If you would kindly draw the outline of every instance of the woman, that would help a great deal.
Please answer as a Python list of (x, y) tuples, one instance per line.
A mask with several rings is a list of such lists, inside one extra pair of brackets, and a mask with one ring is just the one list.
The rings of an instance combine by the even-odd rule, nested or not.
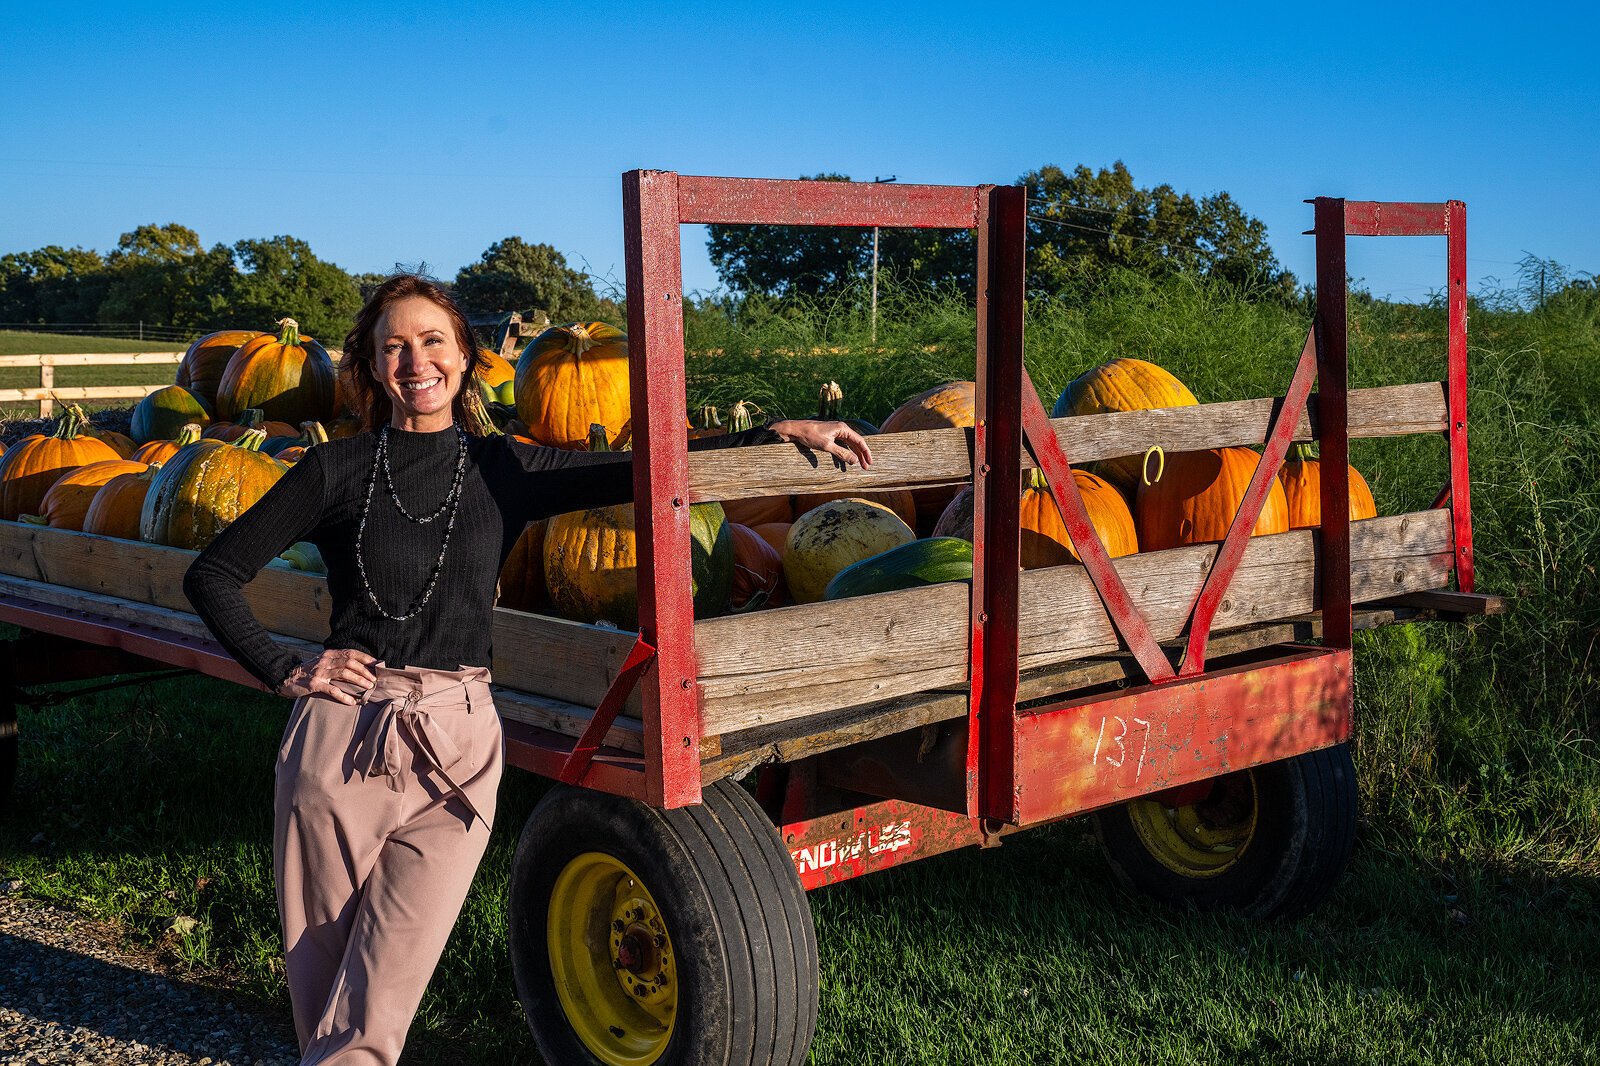
[[(473, 374), (478, 355), (465, 319), (439, 285), (412, 274), (385, 281), (361, 310), (347, 339), (340, 374), (370, 432), (317, 446), (203, 552), (188, 570), (184, 591), (223, 647), (273, 691), (296, 699), (276, 764), (274, 866), (292, 1006), (304, 1062), (397, 1062), (412, 1018), (448, 937), (489, 837), (503, 756), (500, 726), (489, 693), (491, 612), (499, 567), (529, 520), (632, 499), (631, 463), (625, 454), (571, 452), (523, 445), (503, 436), (469, 436), (466, 403), (475, 402)], [(317, 544), (327, 565), (332, 629), (321, 654), (302, 663), (277, 646), (250, 612), (240, 588), (287, 546), (301, 539)], [(872, 460), (865, 441), (841, 422), (780, 421), (762, 429), (696, 442), (703, 448), (791, 441), (852, 463)]]

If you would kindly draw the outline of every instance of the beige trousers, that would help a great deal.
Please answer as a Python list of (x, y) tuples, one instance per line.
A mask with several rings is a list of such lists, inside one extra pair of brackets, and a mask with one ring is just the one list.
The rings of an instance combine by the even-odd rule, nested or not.
[(303, 697), (293, 707), (276, 766), (274, 867), (292, 1007), (304, 1064), (335, 1063), (345, 1066), (397, 1063), (415, 1012), (452, 929), (489, 838), (503, 762), (503, 739), (484, 667), (458, 670), (394, 669), (378, 665), (374, 688), (352, 692), (363, 701), (354, 708), (325, 697)]

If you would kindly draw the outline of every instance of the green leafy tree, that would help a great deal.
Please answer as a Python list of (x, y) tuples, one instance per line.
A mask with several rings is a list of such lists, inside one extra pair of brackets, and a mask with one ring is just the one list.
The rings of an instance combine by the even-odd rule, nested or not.
[(206, 252), (193, 229), (174, 223), (163, 225), (144, 225), (122, 235), (117, 246), (106, 258), (110, 284), (98, 310), (98, 320), (107, 324), (139, 321), (177, 326), (195, 325), (198, 311), (204, 305), (203, 294), (226, 257), (226, 250), (220, 247)]
[(238, 241), (228, 250), (232, 270), (221, 275), (224, 284), (209, 305), (217, 316), (208, 325), (236, 324), (242, 328), (268, 329), (284, 315), (297, 319), (302, 331), (329, 347), (340, 347), (363, 300), (356, 279), (338, 266), (316, 257), (307, 242), (288, 235)]
[(98, 309), (110, 284), (104, 259), (97, 251), (51, 245), (36, 250), (0, 256), (0, 321), (19, 323), (85, 323), (97, 321)]
[(1029, 197), (1029, 288), (1057, 291), (1095, 273), (1097, 269), (1114, 264), (1156, 277), (1189, 270), (1230, 282), (1247, 291), (1294, 297), (1295, 277), (1281, 268), (1268, 244), (1265, 224), (1246, 214), (1226, 192), (1196, 199), (1165, 184), (1146, 189), (1137, 185), (1121, 161), (1095, 172), (1081, 165), (1070, 172), (1049, 165), (1019, 178)]
[(619, 305), (598, 296), (588, 276), (569, 267), (564, 256), (549, 244), (530, 244), (515, 235), (493, 243), (477, 261), (460, 269), (454, 283), (454, 295), (464, 308), (474, 312), (544, 310), (553, 323), (589, 320), (618, 321)]

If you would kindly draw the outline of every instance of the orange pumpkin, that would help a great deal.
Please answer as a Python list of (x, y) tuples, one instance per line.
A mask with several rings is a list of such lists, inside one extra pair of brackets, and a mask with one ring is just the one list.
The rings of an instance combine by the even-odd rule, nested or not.
[[(1066, 530), (1059, 510), (1041, 471), (1034, 469), (1027, 475), (1019, 502), (1021, 533), (1021, 563), (1024, 570), (1082, 562)], [(1121, 493), (1106, 481), (1086, 471), (1073, 469), (1073, 479), (1083, 500), (1091, 523), (1110, 557), (1116, 558), (1138, 552), (1138, 544), (1133, 517)], [(955, 536), (969, 541), (973, 539), (974, 491), (969, 487), (963, 489), (945, 510), (933, 532), (933, 536)]]
[(781, 559), (786, 543), (792, 521), (779, 521), (758, 524), (751, 528), (777, 552)]
[(160, 463), (154, 463), (141, 472), (120, 474), (110, 480), (96, 492), (84, 516), (81, 529), (85, 532), (138, 541), (142, 506), (154, 475), (160, 467)]
[(218, 387), (215, 408), (219, 421), (233, 420), (243, 411), (254, 408), (262, 410), (264, 419), (284, 422), (292, 426), (308, 420), (331, 420), (336, 413), (335, 367), (328, 353), (313, 339), (301, 336), (294, 318), (284, 318), (279, 334), (261, 336), (245, 342), (230, 358)]
[(290, 445), (276, 453), (275, 458), (286, 465), (291, 465), (300, 460), (310, 448), (328, 442), (329, 436), (320, 422), (308, 421), (302, 425), (302, 442)]
[(82, 432), (86, 435), (100, 440), (111, 448), (121, 458), (126, 459), (130, 458), (139, 446), (132, 438), (120, 432), (98, 428), (89, 423), (83, 427)]
[[(1293, 446), (1288, 460), (1277, 475), (1285, 493), (1290, 529), (1321, 527), (1320, 462), (1314, 448), (1305, 442)], [(1374, 498), (1366, 481), (1353, 466), (1349, 466), (1349, 516), (1352, 521), (1376, 517), (1377, 511)]]
[(724, 501), (723, 506), (728, 520), (754, 528), (761, 525), (773, 523), (791, 523), (796, 516), (790, 495)]
[(782, 555), (758, 533), (751, 528), (731, 522), (729, 527), (733, 537), (734, 561), (733, 591), (729, 601), (731, 610), (740, 611), (781, 605), (786, 598)]
[(287, 469), (280, 462), (257, 451), (265, 436), (260, 430), (250, 430), (235, 443), (204, 439), (182, 450), (159, 468), (146, 495), (141, 513), (140, 538), (147, 542), (197, 550), (206, 547), (219, 533), (268, 491)]
[[(1159, 480), (1151, 485), (1139, 484), (1135, 509), (1138, 543), (1143, 551), (1156, 551), (1181, 545), (1221, 541), (1225, 538), (1261, 456), (1250, 448), (1234, 447), (1213, 450), (1175, 453), (1166, 456), (1165, 468)], [(1288, 530), (1288, 506), (1282, 484), (1275, 478), (1252, 535), (1277, 534)]]
[(517, 363), (514, 389), (518, 414), (537, 443), (569, 449), (581, 449), (587, 446), (590, 424), (603, 424), (609, 441), (618, 441), (630, 416), (628, 348), (626, 335), (605, 323), (592, 322), (553, 327), (542, 332), (530, 342)]
[[(1116, 358), (1092, 368), (1069, 382), (1058, 398), (1052, 412), (1053, 417), (1060, 417), (1122, 411), (1155, 409), (1197, 405), (1197, 399), (1177, 378), (1156, 364), (1133, 358)], [(1130, 494), (1141, 479), (1141, 456), (1122, 456), (1094, 464), (1093, 471)]]
[(181, 447), (201, 440), (202, 428), (199, 423), (190, 423), (183, 426), (176, 438), (172, 440), (155, 440), (139, 447), (130, 459), (147, 464), (159, 464), (174, 455)]
[(67, 472), (57, 479), (43, 497), (38, 513), (21, 516), (24, 522), (71, 530), (82, 530), (87, 512), (93, 500), (103, 486), (119, 475), (143, 473), (148, 468), (146, 464), (124, 459), (113, 459), (94, 462)]
[(259, 330), (224, 330), (200, 337), (190, 345), (178, 366), (175, 383), (201, 398), (208, 407), (214, 411), (218, 388), (229, 360), (244, 343), (265, 335)]
[(52, 436), (31, 435), (16, 443), (0, 459), (0, 519), (16, 521), (21, 515), (37, 513), (45, 495), (57, 479), (66, 472), (89, 463), (121, 458), (112, 447), (99, 439), (81, 434), (87, 420), (78, 404), (69, 404)]
[(229, 443), (242, 439), (251, 429), (260, 429), (266, 437), (295, 437), (299, 430), (285, 422), (265, 420), (263, 411), (253, 408), (240, 412), (237, 421), (221, 422), (215, 424), (204, 431), (203, 438)]
[(497, 606), (530, 613), (542, 613), (548, 609), (550, 602), (544, 579), (543, 552), (547, 520), (528, 523), (500, 570)]
[(480, 367), (477, 373), (478, 378), (489, 387), (497, 390), (508, 381), (513, 381), (515, 376), (515, 366), (497, 352), (488, 348), (480, 348)]
[[(883, 434), (938, 429), (971, 427), (975, 425), (975, 381), (959, 381), (935, 387), (905, 402), (885, 419), (878, 430)], [(961, 488), (953, 485), (912, 490), (917, 510), (917, 520), (910, 523), (915, 529), (931, 528)]]

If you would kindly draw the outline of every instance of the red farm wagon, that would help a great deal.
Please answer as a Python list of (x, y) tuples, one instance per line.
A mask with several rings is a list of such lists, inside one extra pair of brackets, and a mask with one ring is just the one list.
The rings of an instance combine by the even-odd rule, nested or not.
[[(1121, 883), (1165, 900), (1231, 907), (1262, 917), (1302, 914), (1327, 894), (1352, 849), (1356, 788), (1350, 756), (1352, 631), (1367, 626), (1495, 612), (1500, 601), (1474, 592), (1467, 447), (1465, 205), (1314, 200), (1318, 310), (1282, 397), (1051, 420), (1023, 368), (1026, 206), (1024, 189), (730, 179), (634, 170), (623, 180), (638, 533), (638, 634), (497, 608), (494, 669), (511, 764), (557, 781), (524, 825), (512, 869), (510, 941), (518, 993), (548, 1063), (801, 1063), (816, 1029), (819, 957), (806, 891), (1076, 815), (1090, 815)], [(686, 393), (679, 226), (698, 223), (975, 229), (977, 240), (976, 426), (875, 436), (870, 470), (838, 470), (788, 445), (688, 453), (683, 430)], [(691, 503), (790, 494), (967, 484), (975, 486), (974, 580), (695, 621), (691, 601)], [(0, 786), (9, 787), (16, 756), (16, 708), (33, 684), (177, 668), (255, 684), (206, 634), (180, 593), (188, 551), (0, 521), (0, 617), (25, 631), (7, 647), (0, 713)], [(1157, 447), (1172, 451), (1259, 445), (1265, 452), (1226, 540), (1110, 559), (1090, 524), (1070, 467)], [(1441, 234), (1448, 239), (1446, 380), (1358, 390), (1346, 387), (1346, 237)], [(1448, 442), (1448, 480), (1431, 510), (1350, 522), (1346, 479), (1322, 478), (1322, 529), (1248, 536), (1291, 442), (1316, 439), (1331, 470), (1345, 465), (1350, 438), (1442, 433)], [(245, 590), (260, 618), (288, 646), (306, 653), (327, 633), (326, 584), (314, 575), (268, 569)], [(1030, 467), (1045, 475), (1084, 564), (1021, 571), (1017, 497)]]

